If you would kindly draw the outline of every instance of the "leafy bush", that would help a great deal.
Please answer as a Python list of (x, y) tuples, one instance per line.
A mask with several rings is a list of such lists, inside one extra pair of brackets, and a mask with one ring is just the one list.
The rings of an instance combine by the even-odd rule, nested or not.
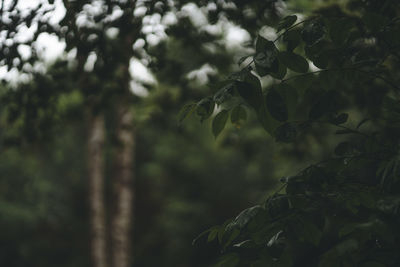
[[(344, 9), (334, 6), (315, 11), (313, 15), (301, 21), (294, 15), (283, 18), (277, 26), (278, 37), (274, 40), (269, 40), (259, 35), (255, 43), (255, 52), (251, 59), (243, 58), (239, 64), (246, 66), (221, 83), (220, 90), (213, 95), (198, 102), (185, 106), (180, 115), (180, 121), (191, 114), (196, 114), (203, 120), (211, 118), (217, 105), (218, 113), (213, 117), (212, 131), (216, 138), (224, 128), (230, 115), (232, 124), (239, 127), (246, 120), (248, 112), (254, 112), (263, 128), (280, 143), (301, 142), (314, 128), (330, 126), (329, 134), (324, 138), (334, 138), (333, 134), (345, 136), (337, 145), (332, 157), (310, 166), (294, 176), (281, 178), (282, 187), (268, 198), (265, 202), (245, 210), (236, 217), (220, 226), (215, 226), (200, 235), (196, 242), (206, 237), (209, 242), (218, 241), (222, 254), (218, 266), (400, 266), (400, 235), (398, 225), (400, 221), (399, 167), (400, 163), (399, 145), (400, 123), (399, 87), (398, 83), (400, 34), (399, 5), (396, 1), (369, 1), (351, 1)], [(265, 75), (273, 82), (266, 83)]]

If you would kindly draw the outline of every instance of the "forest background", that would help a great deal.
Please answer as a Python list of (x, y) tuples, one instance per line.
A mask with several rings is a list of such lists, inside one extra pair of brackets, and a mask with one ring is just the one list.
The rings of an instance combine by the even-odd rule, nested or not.
[[(50, 1), (38, 6), (27, 8), (22, 1), (2, 1), (1, 16), (1, 60), (4, 79), (1, 87), (0, 220), (0, 264), (6, 266), (115, 266), (210, 266), (221, 257), (217, 242), (192, 242), (198, 234), (214, 225), (222, 224), (248, 207), (265, 201), (280, 185), (280, 179), (295, 174), (312, 163), (329, 157), (342, 136), (324, 137), (328, 129), (312, 129), (302, 137), (302, 141), (283, 145), (267, 134), (249, 111), (246, 122), (234, 119), (216, 139), (210, 131), (211, 122), (189, 118), (181, 125), (178, 114), (183, 106), (216, 92), (219, 82), (248, 63), (243, 57), (254, 53), (254, 45), (258, 35), (272, 41), (278, 36), (274, 27), (287, 15), (297, 14), (299, 21), (318, 9), (340, 9), (347, 1), (269, 1), (165, 1)], [(40, 51), (40, 39), (58, 37), (64, 50), (57, 58), (46, 59), (46, 50)], [(65, 6), (65, 15), (57, 21), (52, 21), (53, 7)], [(35, 33), (29, 38), (21, 38), (21, 30), (32, 28)], [(195, 112), (203, 120), (210, 112), (199, 109)], [(361, 114), (355, 114), (350, 123), (362, 120)], [(264, 84), (273, 82), (265, 77)]]

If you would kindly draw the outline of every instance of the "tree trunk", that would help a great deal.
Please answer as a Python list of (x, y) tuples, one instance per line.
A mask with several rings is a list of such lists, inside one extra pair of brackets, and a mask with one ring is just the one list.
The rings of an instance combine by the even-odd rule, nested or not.
[(88, 151), (89, 191), (90, 216), (91, 232), (91, 253), (93, 265), (95, 267), (107, 267), (106, 246), (105, 208), (104, 201), (104, 159), (103, 150), (105, 134), (104, 121), (102, 114), (90, 115), (89, 122)]
[(131, 234), (132, 220), (133, 194), (133, 162), (134, 140), (133, 117), (132, 113), (127, 104), (120, 103), (120, 105), (117, 109), (117, 125), (115, 130), (116, 146), (114, 152), (114, 164), (112, 181), (115, 198), (115, 208), (111, 222), (112, 256), (112, 267), (128, 267), (130, 263)]

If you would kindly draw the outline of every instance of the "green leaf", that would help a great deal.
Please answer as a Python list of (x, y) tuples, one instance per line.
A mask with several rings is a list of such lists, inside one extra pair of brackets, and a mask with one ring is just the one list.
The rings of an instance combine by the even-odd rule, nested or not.
[(221, 244), (222, 244), (223, 249), (226, 249), (240, 234), (240, 230), (236, 228), (226, 228), (226, 229), (223, 236)]
[(256, 246), (256, 244), (251, 240), (247, 240), (243, 241), (239, 243), (233, 245), (233, 247), (244, 248), (255, 248)]
[(212, 228), (208, 229), (199, 234), (192, 242), (192, 245), (195, 245), (200, 238), (201, 238), (210, 232)]
[(246, 102), (248, 104), (255, 110), (258, 119), (266, 131), (272, 135), (274, 130), (277, 126), (277, 122), (269, 113), (266, 108), (265, 101), (262, 92), (261, 88), (261, 84), (258, 78), (249, 72), (248, 72), (246, 76), (244, 77), (243, 81), (236, 81), (235, 86), (239, 94)]
[(231, 122), (236, 128), (240, 128), (242, 126), (243, 122), (245, 122), (247, 118), (247, 114), (245, 108), (239, 105), (234, 108), (233, 109), (231, 112)]
[(249, 222), (252, 219), (262, 210), (262, 207), (258, 205), (255, 206), (244, 210), (227, 226), (228, 229), (237, 228), (241, 229), (245, 227)]
[(304, 50), (306, 55), (313, 63), (316, 66), (323, 69), (327, 67), (329, 60), (333, 60), (330, 57), (330, 53), (326, 51), (332, 50), (330, 49), (334, 48), (332, 43), (325, 40), (322, 40), (312, 45), (305, 46)]
[(222, 88), (216, 93), (215, 94), (213, 98), (214, 102), (219, 105), (232, 98), (233, 90), (233, 83), (231, 82)]
[(344, 44), (350, 35), (351, 34), (351, 30), (353, 26), (353, 21), (349, 18), (335, 18), (328, 20), (328, 22), (329, 34), (331, 38), (331, 39), (336, 45), (340, 45)]
[(262, 101), (262, 96), (261, 85), (259, 86), (254, 86), (251, 84), (247, 82), (241, 82), (237, 81), (235, 86), (240, 96), (252, 107), (256, 110), (258, 110), (260, 106), (262, 106), (263, 102)]
[(267, 108), (270, 114), (277, 120), (282, 122), (288, 120), (288, 110), (284, 99), (274, 88), (270, 89), (266, 96), (266, 102)]
[(280, 83), (275, 87), (277, 91), (283, 98), (286, 104), (288, 115), (288, 119), (295, 119), (296, 115), (298, 99), (298, 95), (297, 90), (288, 84), (286, 83)]
[(282, 79), (286, 76), (287, 72), (287, 69), (285, 65), (278, 59), (278, 70), (275, 72), (271, 72), (268, 74), (277, 79), (283, 80)]
[(301, 42), (301, 34), (300, 30), (290, 30), (283, 35), (283, 40), (286, 44), (288, 52), (289, 51), (293, 51)]
[(191, 103), (184, 105), (181, 109), (178, 115), (178, 124), (181, 124), (185, 118), (186, 118), (191, 115), (194, 110), (195, 110), (196, 106), (196, 104), (194, 103)]
[(277, 28), (277, 32), (282, 31), (280, 30), (286, 29), (293, 25), (296, 21), (297, 20), (297, 16), (295, 15), (289, 15), (291, 16), (287, 16), (280, 21)]
[(305, 73), (309, 70), (309, 65), (306, 59), (299, 55), (292, 52), (286, 51), (282, 51), (284, 52), (279, 52), (278, 56), (280, 61), (290, 69), (296, 72)]
[(269, 41), (259, 35), (256, 42), (256, 53), (253, 58), (256, 68), (257, 73), (261, 76), (264, 76), (272, 72), (279, 72), (279, 62), (277, 57), (278, 53), (278, 50), (273, 42)]
[(215, 103), (212, 98), (208, 97), (207, 97), (198, 102), (196, 108), (196, 114), (201, 117), (201, 122), (210, 117), (214, 111)]
[(256, 45), (256, 51), (257, 53), (262, 52), (266, 52), (264, 51), (271, 50), (273, 46), (274, 47), (275, 47), (274, 43), (270, 41), (259, 35), (257, 36)]
[(312, 45), (316, 43), (321, 40), (324, 36), (325, 35), (325, 31), (324, 26), (320, 20), (314, 20), (305, 24), (305, 25), (301, 33), (302, 37), (304, 41), (307, 45)]
[(264, 76), (269, 73), (278, 71), (279, 65), (278, 66), (279, 63), (277, 59), (277, 53), (272, 51), (267, 51), (265, 52), (261, 52), (257, 53), (254, 57), (254, 61), (256, 66), (256, 69), (260, 76)]
[(209, 233), (208, 235), (207, 242), (210, 242), (214, 240), (217, 236), (219, 231), (219, 227), (217, 226), (215, 226), (211, 228)]
[(228, 117), (229, 114), (227, 110), (222, 110), (221, 112), (217, 114), (213, 120), (212, 125), (212, 129), (213, 135), (214, 135), (216, 139), (217, 137), (224, 128), (227, 121)]

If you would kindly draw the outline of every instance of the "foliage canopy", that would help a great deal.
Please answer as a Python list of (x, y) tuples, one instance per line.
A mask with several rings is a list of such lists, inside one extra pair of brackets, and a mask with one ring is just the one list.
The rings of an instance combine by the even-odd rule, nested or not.
[(258, 35), (255, 44), (255, 52), (250, 59), (244, 58), (238, 64), (246, 66), (230, 76), (215, 94), (185, 108), (181, 114), (181, 120), (194, 111), (202, 120), (212, 117), (215, 104), (218, 108), (212, 122), (213, 135), (217, 136), (227, 123), (229, 114), (234, 125), (245, 120), (247, 112), (254, 113), (264, 129), (280, 143), (299, 143), (309, 134), (317, 134), (320, 128), (329, 129), (324, 138), (340, 139), (330, 158), (326, 158), (306, 168), (298, 174), (281, 178), (282, 186), (263, 203), (247, 209), (222, 225), (213, 227), (199, 236), (194, 242), (200, 242), (204, 237), (210, 242), (218, 242), (223, 255), (216, 266), (399, 266), (400, 235), (398, 225), (400, 218), (400, 164), (399, 149), (400, 119), (399, 98), (400, 88), (398, 84), (400, 35), (399, 4), (395, 1), (350, 1), (345, 7), (331, 6), (316, 11), (306, 19), (300, 20), (294, 15), (283, 18), (276, 26), (278, 37), (273, 41)]

